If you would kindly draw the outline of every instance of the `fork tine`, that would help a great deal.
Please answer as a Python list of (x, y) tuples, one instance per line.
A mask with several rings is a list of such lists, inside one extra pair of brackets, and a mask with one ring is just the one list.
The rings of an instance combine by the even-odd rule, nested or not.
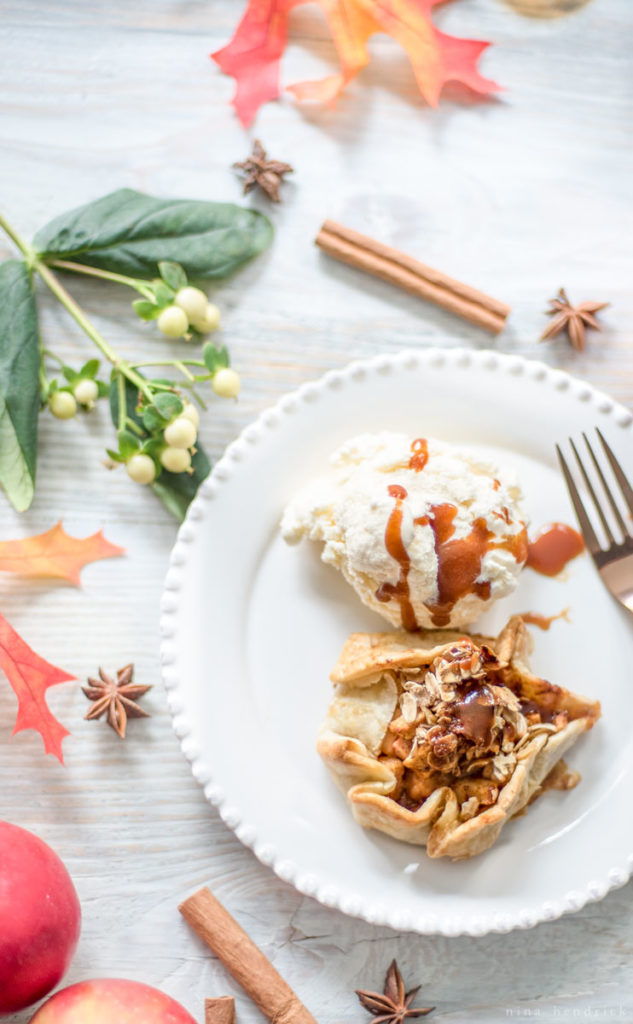
[(592, 500), (606, 536), (608, 544), (612, 546), (616, 543), (611, 530), (587, 473), (578, 453), (575, 445), (571, 437), (569, 440), (585, 484)]
[(556, 450), (561, 467), (572, 503), (574, 507), (585, 543), (587, 547), (592, 555), (599, 553), (601, 549), (590, 521), (587, 515), (575, 483), (559, 446), (556, 444)]
[(593, 450), (585, 433), (582, 434), (594, 466), (610, 505), (615, 519), (622, 534), (624, 539), (626, 539), (628, 532), (622, 516), (600, 466), (597, 460)]
[(633, 514), (633, 490), (623, 470), (609, 445), (603, 436), (599, 428), (596, 427), (596, 432), (618, 483), (625, 501), (630, 512)]

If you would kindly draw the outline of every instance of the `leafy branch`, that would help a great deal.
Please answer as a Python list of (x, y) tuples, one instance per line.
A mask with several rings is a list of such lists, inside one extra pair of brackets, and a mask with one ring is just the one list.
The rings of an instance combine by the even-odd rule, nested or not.
[[(132, 480), (150, 485), (169, 510), (181, 520), (199, 484), (211, 467), (197, 440), (199, 411), (186, 395), (207, 408), (198, 386), (209, 382), (217, 396), (237, 397), (240, 377), (230, 368), (227, 348), (205, 343), (200, 358), (161, 359), (140, 362), (122, 357), (101, 334), (57, 276), (56, 271), (85, 275), (134, 289), (141, 297), (132, 304), (142, 320), (156, 321), (159, 330), (169, 337), (197, 341), (219, 326), (219, 312), (200, 289), (189, 284), (188, 274), (198, 278), (226, 276), (269, 244), (273, 229), (264, 215), (229, 204), (182, 200), (161, 200), (124, 189), (54, 219), (29, 244), (1, 214), (0, 226), (19, 249), (22, 259), (0, 263), (0, 482), (16, 510), (27, 509), (33, 499), (36, 467), (38, 413), (46, 407), (62, 420), (93, 409), (99, 398), (108, 396), (118, 446), (107, 450), (112, 464), (123, 463)], [(37, 273), (111, 367), (109, 381), (98, 380), (99, 359), (88, 359), (78, 371), (68, 366), (40, 342), (33, 281)], [(169, 367), (179, 379), (148, 376), (143, 369)], [(48, 377), (51, 362), (64, 380)]]

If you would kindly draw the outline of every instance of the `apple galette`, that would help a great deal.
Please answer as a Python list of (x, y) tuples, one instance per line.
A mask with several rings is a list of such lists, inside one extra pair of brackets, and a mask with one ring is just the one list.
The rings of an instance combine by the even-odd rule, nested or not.
[(351, 634), (331, 675), (337, 689), (318, 739), (317, 750), (349, 799), (356, 821), (409, 843), (425, 845), (430, 857), (466, 858), (482, 852), (494, 843), (505, 823), (546, 789), (571, 789), (581, 778), (560, 760), (566, 751), (600, 717), (600, 705), (532, 674), (527, 661), (532, 641), (520, 616), (512, 618), (496, 639), (450, 631)]

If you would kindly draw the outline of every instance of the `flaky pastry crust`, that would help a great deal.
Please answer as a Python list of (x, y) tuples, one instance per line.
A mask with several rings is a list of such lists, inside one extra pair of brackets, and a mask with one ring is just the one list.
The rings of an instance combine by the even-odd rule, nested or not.
[(527, 663), (532, 641), (520, 616), (510, 620), (497, 638), (447, 631), (351, 634), (331, 675), (337, 690), (318, 738), (317, 750), (348, 799), (356, 819), (363, 827), (376, 829), (405, 842), (426, 846), (429, 857), (467, 858), (483, 852), (495, 842), (505, 824), (547, 788), (570, 789), (579, 779), (561, 760), (568, 748), (600, 718), (600, 704), (534, 676)]

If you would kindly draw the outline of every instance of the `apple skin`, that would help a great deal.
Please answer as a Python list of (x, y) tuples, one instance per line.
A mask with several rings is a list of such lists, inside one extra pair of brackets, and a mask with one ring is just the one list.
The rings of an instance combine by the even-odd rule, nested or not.
[(181, 1005), (159, 990), (144, 984), (128, 980), (108, 979), (98, 979), (73, 985), (56, 993), (32, 1017), (30, 1024), (140, 1024), (196, 1024), (195, 1020)]
[(71, 879), (62, 861), (47, 844), (31, 833), (19, 827), (0, 821), (0, 1017), (19, 1011), (47, 995), (62, 979), (74, 954), (80, 933), (81, 912), (78, 898)]

